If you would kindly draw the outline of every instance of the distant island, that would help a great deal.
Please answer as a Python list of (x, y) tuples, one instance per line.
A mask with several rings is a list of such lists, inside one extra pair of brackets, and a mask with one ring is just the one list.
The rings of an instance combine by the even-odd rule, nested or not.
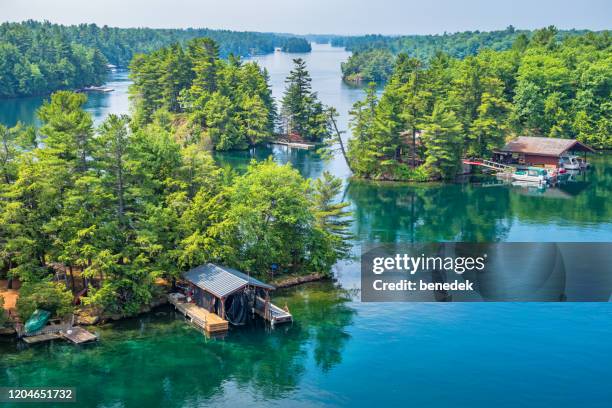
[[(519, 30), (510, 25), (504, 30), (486, 32), (480, 31), (468, 31), (449, 34), (425, 35), (388, 36), (380, 35), (348, 36), (330, 36), (326, 38), (314, 37), (319, 40), (326, 39), (334, 46), (341, 46), (354, 53), (342, 66), (343, 78), (347, 81), (367, 84), (369, 82), (383, 83), (389, 80), (391, 76), (396, 54), (403, 53), (420, 60), (428, 61), (438, 53), (442, 52), (451, 57), (461, 59), (478, 54), (481, 50), (490, 49), (496, 51), (504, 51), (510, 49), (518, 38), (523, 36), (527, 39), (531, 38), (536, 31), (530, 30)], [(586, 34), (589, 30), (557, 30), (556, 39), (561, 42), (564, 38)]]
[(146, 54), (175, 43), (183, 44), (192, 39), (204, 37), (210, 38), (218, 44), (220, 57), (239, 56), (248, 56), (271, 53), (278, 47), (285, 52), (310, 52), (310, 45), (307, 39), (278, 34), (190, 28), (181, 29), (121, 28), (83, 24), (69, 26), (29, 20), (21, 23), (4, 23), (0, 25), (0, 64), (0, 98), (8, 98), (47, 94), (59, 90), (69, 90), (101, 85), (105, 82), (109, 66), (127, 68), (134, 55), (142, 53)]

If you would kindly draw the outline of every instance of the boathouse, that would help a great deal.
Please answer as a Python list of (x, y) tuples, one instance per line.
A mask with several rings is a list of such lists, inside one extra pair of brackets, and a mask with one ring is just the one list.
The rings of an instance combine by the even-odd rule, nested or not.
[(505, 164), (515, 164), (532, 166), (557, 167), (561, 157), (573, 153), (577, 153), (581, 152), (585, 154), (588, 152), (594, 153), (594, 150), (588, 146), (574, 139), (566, 139), (542, 137), (538, 137), (520, 136), (507, 143), (504, 147), (494, 152), (494, 161)]
[(190, 302), (203, 309), (235, 325), (245, 324), (252, 312), (256, 313), (273, 324), (291, 321), (292, 317), (290, 313), (270, 303), (270, 293), (275, 287), (250, 276), (235, 269), (208, 263), (189, 270), (183, 276), (188, 285), (187, 296)]

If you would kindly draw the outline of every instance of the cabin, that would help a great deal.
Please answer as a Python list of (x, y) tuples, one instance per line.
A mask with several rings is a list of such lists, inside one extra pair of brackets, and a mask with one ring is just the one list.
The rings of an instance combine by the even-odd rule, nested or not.
[(402, 161), (406, 163), (412, 163), (412, 159), (414, 156), (416, 165), (421, 165), (424, 161), (423, 153), (424, 151), (424, 144), (423, 140), (424, 130), (416, 130), (414, 137), (414, 147), (413, 144), (413, 135), (411, 130), (400, 132), (400, 136), (402, 148)]
[(585, 154), (589, 152), (594, 153), (594, 150), (588, 146), (574, 139), (565, 139), (542, 137), (538, 137), (520, 136), (507, 143), (503, 148), (494, 151), (494, 161), (503, 164), (515, 164), (529, 166), (554, 167), (558, 167), (561, 157), (574, 153), (581, 152)]
[(292, 321), (292, 315), (286, 310), (272, 304), (270, 300), (270, 292), (276, 288), (235, 269), (210, 263), (206, 263), (183, 273), (183, 278), (187, 285), (184, 290), (184, 294), (171, 294), (168, 299), (176, 308), (190, 318), (192, 322), (210, 332), (227, 330), (228, 322), (234, 325), (242, 325), (247, 323), (252, 314), (259, 315), (272, 324), (288, 322)]

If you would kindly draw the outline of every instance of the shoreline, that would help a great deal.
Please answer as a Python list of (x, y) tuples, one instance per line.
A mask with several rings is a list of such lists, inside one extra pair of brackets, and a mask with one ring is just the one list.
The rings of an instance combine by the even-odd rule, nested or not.
[[(150, 312), (155, 308), (168, 303), (167, 296), (168, 291), (166, 290), (163, 295), (156, 298), (148, 305), (144, 305), (138, 313), (129, 316), (114, 314), (99, 314), (91, 313), (86, 309), (75, 311), (75, 324), (85, 326), (96, 326), (131, 318)], [(327, 280), (331, 280), (331, 277), (319, 272), (303, 275), (294, 275), (286, 276), (272, 280), (270, 283), (278, 289), (285, 289), (298, 286), (303, 284)]]

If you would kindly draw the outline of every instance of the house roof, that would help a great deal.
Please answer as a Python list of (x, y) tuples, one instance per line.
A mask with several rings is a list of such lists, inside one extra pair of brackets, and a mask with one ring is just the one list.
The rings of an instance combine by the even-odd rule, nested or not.
[(189, 270), (183, 274), (184, 278), (197, 286), (218, 297), (225, 297), (248, 285), (268, 289), (275, 289), (273, 286), (260, 281), (234, 269), (223, 266), (219, 266), (211, 263), (208, 263)]
[(565, 139), (542, 137), (537, 137), (521, 136), (507, 143), (503, 148), (499, 149), (499, 152), (521, 153), (534, 154), (545, 156), (552, 156), (557, 157), (568, 151), (581, 151), (594, 152), (594, 150), (588, 146), (574, 139)]

